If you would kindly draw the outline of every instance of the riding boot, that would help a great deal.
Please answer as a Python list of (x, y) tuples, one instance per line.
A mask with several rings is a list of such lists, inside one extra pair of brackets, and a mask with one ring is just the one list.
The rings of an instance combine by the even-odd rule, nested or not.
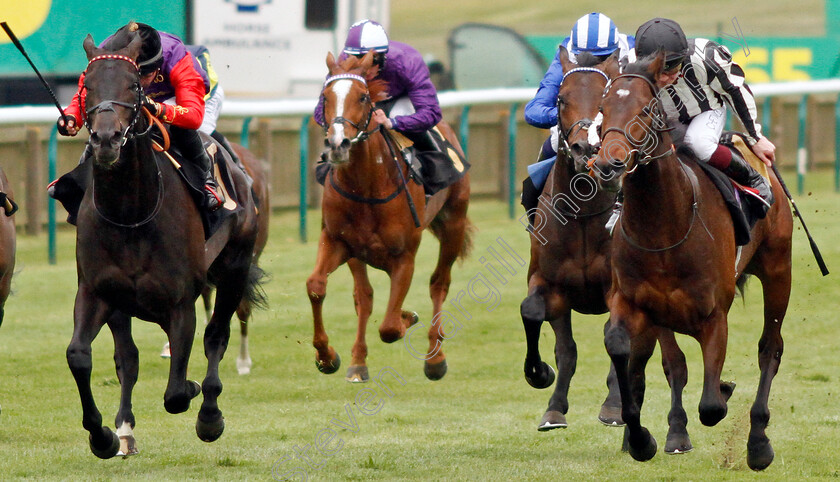
[(80, 204), (85, 192), (88, 182), (90, 170), (90, 164), (89, 160), (92, 156), (92, 150), (89, 144), (87, 143), (76, 168), (60, 177), (49, 184), (47, 189), (49, 197), (60, 201), (68, 213), (67, 222), (72, 225), (76, 225), (76, 220)]
[(212, 168), (212, 162), (204, 147), (197, 130), (180, 128), (173, 126), (170, 130), (172, 137), (177, 143), (185, 159), (193, 163), (204, 175), (204, 207), (211, 212), (215, 211), (223, 205), (224, 200), (220, 190), (214, 178)]
[(522, 184), (521, 203), (525, 209), (531, 226), (534, 226), (535, 213), (534, 209), (537, 208), (541, 191), (536, 188), (530, 176), (524, 180)]
[(769, 182), (744, 159), (736, 149), (730, 149), (732, 152), (732, 158), (729, 166), (722, 170), (725, 174), (738, 183), (753, 189), (757, 192), (759, 198), (766, 207), (765, 211), (770, 208), (774, 201), (774, 197)]

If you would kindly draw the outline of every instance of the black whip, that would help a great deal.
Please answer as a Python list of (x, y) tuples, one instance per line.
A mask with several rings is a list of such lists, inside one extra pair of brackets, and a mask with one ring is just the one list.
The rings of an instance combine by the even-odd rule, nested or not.
[(23, 46), (6, 22), (0, 22), (0, 26), (6, 33), (16, 47), (26, 59), (50, 95), (54, 103), (63, 117), (65, 117), (64, 111), (49, 85), (43, 77), (28, 55)]
[(772, 169), (792, 206), (795, 214), (799, 219), (809, 241), (811, 249), (823, 276), (826, 276), (829, 272), (821, 254), (805, 223), (791, 194), (781, 176), (774, 162), (772, 165)]

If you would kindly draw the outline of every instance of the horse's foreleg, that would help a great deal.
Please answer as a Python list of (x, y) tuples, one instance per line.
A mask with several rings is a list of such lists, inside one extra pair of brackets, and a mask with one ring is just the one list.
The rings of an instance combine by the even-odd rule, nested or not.
[(332, 241), (322, 230), (319, 241), (316, 263), (313, 272), (307, 280), (306, 284), (307, 292), (311, 305), (313, 314), (313, 345), (316, 350), (316, 366), (321, 373), (329, 374), (334, 373), (340, 366), (340, 358), (334, 349), (329, 344), (329, 339), (325, 331), (322, 314), (323, 301), (326, 295), (327, 276), (348, 259), (347, 249), (342, 243)]
[[(571, 322), (571, 310), (565, 306), (558, 317), (551, 319), (550, 323), (555, 335), (555, 360), (557, 368), (557, 381), (546, 411), (537, 430), (545, 430), (567, 427), (565, 415), (568, 411), (568, 392), (571, 380), (576, 370), (577, 354), (577, 347), (573, 337)], [(556, 311), (549, 309), (549, 313)], [(549, 301), (549, 305), (554, 304)]]
[(117, 454), (120, 447), (120, 441), (117, 435), (107, 427), (102, 427), (102, 417), (95, 403), (90, 384), (91, 370), (92, 372), (91, 344), (110, 315), (110, 310), (104, 303), (97, 299), (90, 293), (85, 284), (80, 283), (77, 294), (74, 311), (74, 331), (69, 345), (66, 352), (67, 361), (76, 383), (80, 396), (83, 412), (82, 426), (90, 433), (89, 440), (91, 451), (100, 458), (110, 458)]
[(685, 356), (676, 341), (674, 334), (670, 329), (659, 328), (658, 339), (662, 355), (662, 364), (665, 375), (671, 389), (671, 408), (668, 415), (669, 430), (666, 441), (665, 452), (669, 454), (680, 454), (693, 450), (687, 430), (688, 419), (682, 403), (682, 395), (688, 376)]
[[(598, 417), (599, 421), (604, 424), (611, 427), (620, 427), (625, 425), (621, 415), (621, 399), (615, 367), (611, 362), (606, 382), (608, 393), (601, 407)], [(610, 325), (609, 318), (604, 326), (604, 333), (605, 337)]]
[[(414, 270), (414, 259), (415, 253), (403, 253), (399, 259), (394, 261), (388, 273), (390, 277), (390, 293), (385, 316), (379, 330), (381, 340), (387, 343), (392, 343), (402, 338), (405, 334), (407, 325), (403, 320), (402, 306), (411, 284)], [(430, 339), (432, 330), (438, 331), (439, 324), (433, 323), (430, 329)], [(438, 357), (437, 353), (433, 358)]]
[(750, 410), (751, 427), (748, 442), (748, 466), (754, 470), (762, 470), (772, 463), (775, 454), (765, 432), (770, 418), (768, 402), (772, 381), (779, 368), (784, 348), (784, 344), (781, 332), (782, 325), (789, 301), (790, 285), (790, 273), (788, 264), (788, 269), (776, 274), (775, 278), (764, 277), (762, 281), (764, 300), (764, 328), (758, 344), (760, 376), (756, 398)]
[(244, 269), (238, 269), (229, 271), (221, 278), (217, 287), (215, 303), (213, 314), (205, 330), (204, 339), (204, 349), (208, 364), (206, 374), (201, 386), (203, 401), (197, 417), (196, 430), (198, 437), (205, 442), (212, 442), (216, 440), (222, 435), (225, 425), (222, 413), (218, 406), (218, 398), (224, 388), (219, 375), (219, 366), (229, 343), (231, 319), (242, 299), (247, 282), (250, 256), (243, 261), (239, 261), (239, 265), (245, 265)]
[(139, 353), (132, 336), (131, 330), (130, 317), (116, 310), (107, 322), (114, 340), (114, 357), (117, 375), (121, 386), (121, 393), (120, 406), (115, 421), (115, 425), (120, 441), (120, 450), (118, 455), (127, 456), (139, 453), (133, 431), (135, 424), (135, 419), (132, 409), (132, 392), (138, 378), (139, 362)]
[(189, 407), (190, 401), (200, 393), (201, 389), (196, 381), (187, 381), (186, 377), (189, 358), (195, 334), (195, 307), (194, 300), (190, 299), (173, 308), (168, 318), (161, 325), (167, 333), (171, 352), (169, 378), (164, 395), (164, 406), (167, 412), (174, 414), (185, 412)]
[(700, 343), (703, 357), (704, 371), (703, 389), (699, 406), (699, 417), (702, 424), (709, 426), (714, 426), (727, 415), (726, 399), (721, 390), (720, 378), (725, 359), (727, 342), (727, 322), (726, 313), (717, 308), (709, 317), (697, 338)]
[(355, 307), (358, 319), (356, 338), (351, 352), (352, 358), (346, 374), (346, 380), (350, 382), (365, 382), (369, 380), (368, 368), (365, 363), (368, 352), (366, 341), (366, 327), (372, 311), (373, 299), (373, 290), (368, 277), (366, 264), (355, 258), (350, 258), (347, 263), (354, 279), (354, 290), (353, 294)]
[(526, 339), (526, 353), (524, 365), (524, 375), (527, 382), (534, 388), (543, 389), (551, 386), (555, 378), (555, 373), (552, 367), (541, 359), (539, 348), (539, 340), (542, 324), (547, 318), (547, 305), (545, 297), (548, 289), (545, 282), (538, 273), (534, 273), (529, 280), (528, 296), (523, 300), (520, 306), (520, 312)]
[(615, 368), (622, 402), (622, 418), (625, 423), (626, 439), (629, 444), (629, 451), (634, 460), (645, 461), (650, 459), (656, 454), (656, 442), (647, 429), (640, 424), (640, 408), (632, 394), (631, 383), (631, 377), (636, 378), (634, 374), (630, 372), (631, 348), (631, 334), (628, 324), (630, 317), (628, 307), (614, 294), (613, 299), (609, 304), (611, 312), (610, 319), (610, 325), (605, 333), (605, 347)]

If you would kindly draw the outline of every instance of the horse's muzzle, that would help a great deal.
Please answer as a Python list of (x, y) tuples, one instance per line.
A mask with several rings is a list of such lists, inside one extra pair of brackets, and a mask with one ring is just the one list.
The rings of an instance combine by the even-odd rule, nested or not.
[(340, 140), (340, 142), (335, 142), (335, 139), (324, 140), (327, 148), (328, 148), (328, 155), (327, 160), (335, 164), (341, 164), (347, 162), (349, 159), (349, 152), (352, 144), (350, 140), (345, 137)]

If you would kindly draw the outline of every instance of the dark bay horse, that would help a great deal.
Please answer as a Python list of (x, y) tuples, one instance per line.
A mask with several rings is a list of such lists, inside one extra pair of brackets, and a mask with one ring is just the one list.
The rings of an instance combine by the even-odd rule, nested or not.
[[(266, 165), (251, 152), (237, 143), (229, 143), (241, 161), (246, 171), (253, 180), (253, 189), (258, 210), (258, 232), (254, 250), (254, 265), (258, 264), (259, 257), (266, 246), (269, 232), (270, 206), (269, 180)], [(240, 329), (240, 349), (236, 361), (237, 370), (240, 375), (246, 375), (250, 373), (252, 362), (250, 355), (248, 339), (248, 325), (254, 306), (253, 301), (247, 297), (244, 297), (236, 311)], [(206, 316), (205, 320), (209, 321), (212, 316), (212, 298), (213, 288), (209, 286), (202, 291), (202, 299)], [(167, 358), (171, 356), (168, 342), (164, 347), (161, 356)]]
[[(471, 227), (467, 217), (469, 194), (469, 174), (426, 200), (422, 186), (407, 179), (409, 174), (404, 161), (395, 159), (382, 128), (369, 125), (375, 102), (385, 99), (387, 86), (381, 81), (373, 80), (377, 72), (371, 53), (360, 59), (350, 56), (339, 65), (331, 53), (326, 57), (330, 75), (322, 92), (325, 99), (324, 117), (327, 124), (326, 140), (332, 169), (325, 184), (322, 203), (322, 225), (315, 268), (306, 284), (314, 319), (314, 339), (317, 368), (324, 373), (333, 373), (340, 367), (340, 359), (330, 344), (324, 328), (322, 312), (328, 275), (346, 261), (353, 275), (358, 327), (347, 377), (348, 381), (367, 381), (369, 377), (366, 364), (367, 348), (365, 337), (366, 326), (372, 310), (373, 290), (367, 275), (367, 265), (384, 270), (391, 279), (390, 297), (379, 331), (381, 340), (391, 343), (403, 337), (408, 327), (417, 321), (417, 315), (401, 310), (412, 279), (415, 259), (423, 230), (428, 227), (440, 242), (439, 258), (429, 283), (434, 315), (440, 313), (449, 288), (453, 262), (469, 252)], [(429, 328), (429, 350), (425, 355), (424, 372), (429, 379), (436, 380), (444, 376), (447, 367), (445, 356), (440, 346), (445, 336), (439, 322), (434, 321)], [(442, 121), (438, 126), (453, 146), (460, 150), (453, 131)], [(420, 225), (416, 227), (405, 196), (413, 198)]]
[[(700, 421), (706, 426), (716, 425), (726, 414), (730, 390), (719, 382), (727, 347), (727, 316), (736, 291), (736, 281), (751, 273), (761, 280), (764, 302), (764, 328), (758, 344), (760, 376), (756, 398), (750, 412), (751, 426), (747, 447), (747, 463), (754, 470), (763, 470), (773, 461), (774, 453), (765, 432), (770, 417), (768, 402), (771, 383), (779, 367), (783, 349), (781, 328), (790, 297), (792, 215), (789, 207), (778, 200), (752, 230), (750, 243), (736, 250), (733, 223), (721, 195), (694, 160), (683, 160), (676, 154), (669, 135), (654, 79), (662, 72), (663, 54), (630, 65), (609, 86), (603, 100), (602, 147), (592, 165), (604, 189), (616, 190), (621, 182), (625, 201), (612, 246), (612, 283), (607, 299), (611, 322), (605, 334), (605, 346), (616, 368), (630, 453), (637, 460), (648, 460), (656, 454), (656, 442), (640, 421), (640, 410), (644, 395), (644, 367), (652, 352), (652, 328), (662, 327), (694, 337), (701, 346), (704, 368), (703, 390), (699, 406)], [(777, 200), (786, 199), (779, 182), (771, 171), (771, 185)]]
[[(597, 58), (586, 54), (577, 56), (576, 63), (569, 61), (567, 51), (561, 48), (559, 57), (565, 74), (559, 90), (558, 109), (559, 148), (557, 161), (549, 175), (531, 231), (531, 258), (528, 275), (528, 295), (520, 307), (527, 340), (525, 375), (527, 382), (536, 388), (547, 388), (555, 380), (552, 368), (539, 357), (539, 337), (542, 321), (549, 321), (555, 334), (555, 359), (558, 369), (557, 382), (547, 409), (537, 428), (541, 431), (566, 427), (569, 385), (576, 368), (577, 352), (571, 325), (571, 310), (586, 314), (607, 313), (606, 295), (611, 283), (610, 248), (611, 235), (605, 227), (616, 199), (616, 193), (599, 188), (588, 174), (587, 160), (596, 152), (589, 142), (589, 128), (599, 111), (602, 95), (607, 83), (620, 72), (616, 55), (600, 63)], [(685, 425), (685, 413), (682, 407), (681, 393), (688, 379), (684, 356), (670, 330), (662, 330), (659, 338), (666, 377), (672, 388), (673, 415), (669, 417), (668, 453), (683, 453), (692, 449)], [(612, 426), (622, 425), (620, 396), (613, 366), (606, 380), (609, 392), (598, 417), (602, 423)]]
[[(137, 453), (133, 431), (135, 420), (131, 407), (131, 394), (138, 375), (139, 354), (131, 334), (131, 316), (159, 324), (169, 338), (172, 354), (168, 384), (164, 396), (164, 408), (171, 413), (185, 412), (198, 393), (205, 395), (196, 423), (197, 436), (207, 442), (216, 440), (224, 431), (224, 419), (216, 401), (223, 388), (217, 370), (229, 341), (231, 317), (244, 295), (256, 300), (261, 272), (252, 262), (258, 227), (256, 210), (243, 173), (226, 158), (241, 209), (230, 214), (206, 244), (199, 210), (172, 162), (154, 154), (147, 118), (141, 109), (142, 89), (136, 61), (142, 42), (137, 35), (123, 48), (113, 51), (97, 48), (89, 34), (83, 43), (89, 62), (85, 72), (86, 114), (92, 152), (92, 179), (79, 208), (76, 251), (78, 284), (74, 313), (74, 332), (66, 356), (81, 397), (84, 427), (88, 431), (91, 451), (101, 458)], [(91, 343), (106, 322), (114, 338), (116, 368), (121, 387), (121, 402), (115, 421), (117, 433), (104, 426), (91, 391)], [(203, 384), (185, 379), (195, 331), (195, 301), (209, 281), (217, 287), (214, 315), (205, 330), (204, 345), (208, 366)]]

